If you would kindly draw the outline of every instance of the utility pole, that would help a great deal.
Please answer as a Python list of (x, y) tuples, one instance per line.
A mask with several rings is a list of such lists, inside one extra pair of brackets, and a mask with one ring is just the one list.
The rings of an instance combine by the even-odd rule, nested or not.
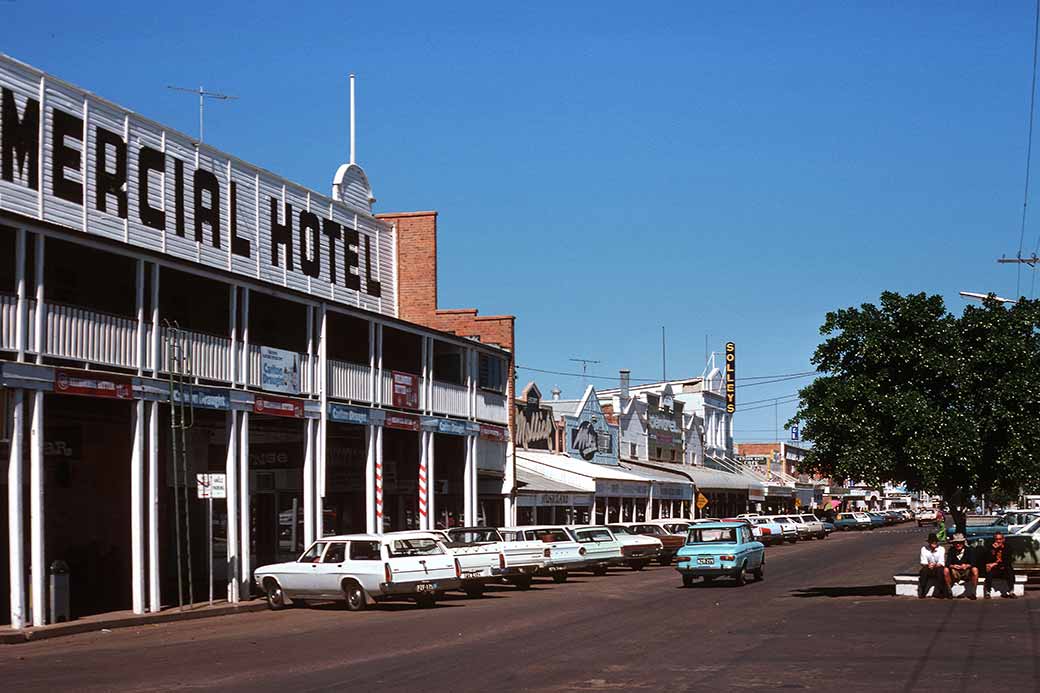
[(582, 363), (582, 367), (583, 389), (586, 384), (587, 378), (587, 368), (588, 364), (598, 364), (602, 362), (598, 360), (585, 359), (581, 358), (571, 358), (570, 361), (578, 362)]
[(199, 101), (199, 143), (203, 143), (204, 127), (204, 102), (206, 98), (225, 101), (237, 99), (239, 97), (216, 92), (206, 91), (201, 85), (196, 89), (168, 85), (167, 89), (198, 95)]

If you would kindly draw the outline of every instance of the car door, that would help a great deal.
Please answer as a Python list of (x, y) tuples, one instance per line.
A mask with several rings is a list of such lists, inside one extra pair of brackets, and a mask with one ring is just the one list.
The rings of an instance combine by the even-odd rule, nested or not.
[(284, 592), (290, 596), (307, 594), (311, 590), (318, 572), (317, 567), (328, 543), (324, 541), (316, 541), (295, 562), (286, 563), (278, 576), (279, 582)]
[(340, 583), (344, 570), (347, 543), (343, 541), (329, 541), (320, 562), (313, 564), (314, 574), (308, 592), (314, 596), (337, 597), (343, 595)]

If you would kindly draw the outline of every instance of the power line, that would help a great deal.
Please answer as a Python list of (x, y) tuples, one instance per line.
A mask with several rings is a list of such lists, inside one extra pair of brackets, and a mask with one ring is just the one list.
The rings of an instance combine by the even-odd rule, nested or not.
[[(594, 375), (584, 373), (577, 373), (538, 368), (527, 366), (517, 365), (516, 370), (525, 370), (540, 373), (570, 377), (596, 379), (617, 382), (621, 381), (619, 376)], [(760, 382), (748, 383), (744, 386), (758, 385), (818, 375), (817, 371), (807, 371), (805, 372), (759, 376), (750, 376), (738, 377), (736, 381), (771, 379), (766, 382)], [(650, 383), (663, 382), (657, 378), (629, 378), (630, 382), (641, 382)]]
[[(1031, 164), (1031, 153), (1034, 124), (1037, 67), (1038, 45), (1040, 38), (1040, 0), (1037, 0), (1036, 7), (1034, 29), (1034, 37), (1032, 69), (1030, 88), (1030, 102), (1024, 188), (1023, 203), (1021, 219), (1020, 240), (1017, 257), (1022, 260), (1022, 251), (1026, 224), (1030, 182)], [(1017, 276), (1016, 281), (1016, 298), (1021, 295), (1020, 287), (1021, 283), (1021, 262), (1016, 267)], [(1035, 283), (1035, 268), (1034, 270), (1034, 285)], [(1040, 238), (1037, 245), (1040, 246)]]

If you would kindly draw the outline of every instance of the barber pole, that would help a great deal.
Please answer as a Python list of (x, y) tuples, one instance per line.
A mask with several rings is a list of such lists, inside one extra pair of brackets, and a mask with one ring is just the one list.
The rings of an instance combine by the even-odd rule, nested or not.
[(427, 499), (428, 495), (427, 486), (427, 465), (424, 455), (419, 468), (419, 477), (418, 481), (419, 495), (420, 528), (427, 528)]
[(381, 534), (383, 526), (383, 467), (381, 459), (377, 459), (375, 469), (375, 502), (376, 524), (376, 532)]

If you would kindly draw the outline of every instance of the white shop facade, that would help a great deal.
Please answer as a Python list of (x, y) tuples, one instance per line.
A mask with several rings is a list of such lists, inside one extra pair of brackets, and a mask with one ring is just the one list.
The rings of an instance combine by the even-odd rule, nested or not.
[[(508, 419), (506, 383), (486, 380), (508, 371), (509, 352), (397, 319), (396, 229), (372, 214), (372, 194), (365, 172), (354, 162), (339, 167), (330, 197), (311, 191), (7, 57), (0, 56), (0, 451), (3, 455), (0, 586), (9, 603), (0, 618), (16, 628), (49, 622), (45, 600), (48, 566), (62, 560), (70, 569), (72, 616), (124, 609), (140, 613), (207, 598), (207, 532), (213, 526), (216, 598), (236, 602), (251, 595), (251, 570), (261, 564), (293, 557), (314, 538), (330, 533), (422, 528), (479, 522), (477, 468), (504, 469)], [(212, 526), (196, 493), (196, 474), (222, 474), (227, 496), (215, 501)]]

